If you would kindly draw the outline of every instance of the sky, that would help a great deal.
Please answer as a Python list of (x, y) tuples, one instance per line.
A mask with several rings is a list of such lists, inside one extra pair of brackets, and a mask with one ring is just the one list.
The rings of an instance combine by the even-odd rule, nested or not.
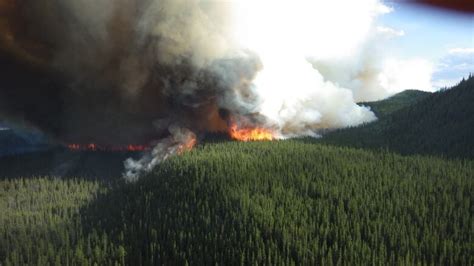
[(382, 26), (393, 30), (397, 37), (392, 40), (386, 48), (390, 53), (399, 58), (420, 58), (428, 61), (434, 66), (434, 72), (432, 78), (432, 84), (434, 88), (447, 87), (454, 85), (470, 73), (474, 73), (474, 15), (447, 11), (423, 7), (416, 5), (390, 1), (386, 1), (385, 4), (392, 8), (392, 12), (379, 17), (378, 24)]

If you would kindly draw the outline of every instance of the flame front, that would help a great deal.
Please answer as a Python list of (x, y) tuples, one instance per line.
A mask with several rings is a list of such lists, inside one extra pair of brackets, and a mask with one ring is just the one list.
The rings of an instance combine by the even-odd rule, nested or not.
[(69, 150), (78, 151), (110, 151), (114, 152), (135, 151), (143, 151), (150, 150), (150, 147), (146, 145), (135, 145), (131, 144), (127, 145), (109, 146), (102, 146), (94, 143), (91, 143), (87, 144), (68, 144), (66, 145)]
[(252, 128), (240, 128), (235, 124), (234, 124), (230, 126), (230, 128), (229, 133), (232, 139), (233, 139), (246, 142), (251, 141), (270, 141), (275, 139), (275, 135), (273, 131), (269, 129), (265, 128), (258, 127)]
[(192, 150), (193, 148), (197, 143), (197, 141), (194, 135), (188, 137), (186, 141), (178, 146), (177, 153), (179, 155), (185, 152)]

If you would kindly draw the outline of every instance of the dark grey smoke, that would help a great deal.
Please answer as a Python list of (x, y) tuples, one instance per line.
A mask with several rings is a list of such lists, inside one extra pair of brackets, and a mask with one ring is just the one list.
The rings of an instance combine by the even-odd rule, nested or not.
[(0, 20), (5, 26), (0, 26), (0, 116), (19, 121), (39, 128), (64, 142), (81, 143), (122, 144), (145, 143), (167, 135), (169, 125), (177, 124), (195, 131), (205, 130), (214, 131), (226, 130), (227, 124), (219, 115), (219, 109), (224, 108), (242, 115), (252, 113), (259, 100), (252, 91), (251, 82), (260, 67), (258, 57), (247, 51), (236, 49), (227, 35), (229, 5), (224, 1), (171, 0), (107, 0), (87, 1), (65, 0), (38, 0), (34, 1), (8, 0), (13, 5), (0, 5), (0, 12), (7, 14)]

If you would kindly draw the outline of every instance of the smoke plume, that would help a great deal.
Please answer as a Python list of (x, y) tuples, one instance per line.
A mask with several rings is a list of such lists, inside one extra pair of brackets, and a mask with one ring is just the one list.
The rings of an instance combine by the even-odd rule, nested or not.
[(196, 137), (194, 133), (187, 129), (172, 125), (169, 129), (171, 136), (161, 140), (158, 144), (156, 144), (150, 153), (144, 155), (141, 159), (137, 160), (130, 158), (124, 162), (126, 171), (124, 174), (124, 178), (129, 182), (134, 182), (143, 174), (150, 172), (157, 165), (171, 156), (176, 154), (180, 154), (193, 148), (196, 143)]
[[(87, 1), (65, 0), (0, 0), (0, 71), (3, 77), (0, 92), (0, 115), (40, 128), (63, 142), (114, 144), (153, 143), (161, 139), (150, 154), (137, 161), (126, 161), (127, 175), (132, 179), (145, 172), (195, 138), (195, 133), (210, 131), (228, 131), (231, 123), (241, 126), (270, 128), (278, 137), (315, 136), (329, 129), (353, 126), (377, 119), (370, 109), (356, 104), (380, 88), (377, 98), (390, 94), (384, 89), (391, 78), (380, 79), (383, 73), (381, 59), (367, 57), (378, 38), (374, 22), (377, 16), (391, 11), (378, 0), (348, 1), (254, 1), (246, 0), (224, 1), (182, 0), (105, 0)], [(341, 67), (349, 62), (350, 67)]]

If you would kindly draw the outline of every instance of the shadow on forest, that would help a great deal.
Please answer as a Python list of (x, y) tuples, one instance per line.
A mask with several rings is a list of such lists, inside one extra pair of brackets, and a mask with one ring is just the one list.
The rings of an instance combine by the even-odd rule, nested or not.
[[(113, 249), (124, 248), (127, 254), (125, 264), (149, 265), (158, 264), (185, 264), (188, 257), (198, 264), (209, 264), (209, 254), (203, 250), (197, 252), (196, 248), (205, 248), (212, 254), (220, 254), (233, 261), (238, 261), (240, 257), (239, 248), (234, 245), (239, 242), (237, 232), (244, 230), (243, 225), (242, 214), (238, 202), (225, 194), (220, 187), (206, 181), (199, 182), (191, 181), (187, 176), (193, 173), (170, 170), (160, 170), (142, 178), (136, 183), (116, 182), (107, 193), (100, 194), (96, 199), (80, 210), (79, 215), (84, 235), (93, 239), (99, 236), (107, 235), (109, 246)], [(245, 246), (245, 240), (240, 242)]]
[(116, 152), (94, 151), (72, 151), (64, 149), (55, 149), (53, 150), (0, 157), (0, 179), (30, 178), (47, 176), (61, 178), (65, 179), (78, 178), (90, 180), (111, 180), (120, 178), (123, 172), (123, 164), (124, 160), (130, 157), (137, 157), (141, 154), (137, 152)]

